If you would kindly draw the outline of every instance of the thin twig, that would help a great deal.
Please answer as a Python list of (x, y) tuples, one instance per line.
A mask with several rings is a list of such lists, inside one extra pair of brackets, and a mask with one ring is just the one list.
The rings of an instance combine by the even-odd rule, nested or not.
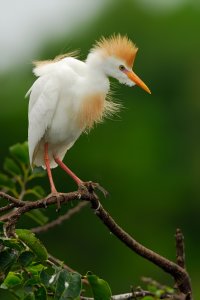
[[(154, 294), (148, 291), (142, 290), (140, 291), (136, 291), (132, 293), (127, 293), (116, 295), (114, 295), (110, 298), (113, 300), (129, 300), (138, 298), (142, 298), (146, 296), (154, 296)], [(80, 299), (83, 300), (94, 300), (94, 298), (85, 297), (81, 296)]]
[(184, 241), (184, 237), (180, 229), (178, 227), (176, 230), (176, 236), (175, 234), (176, 242), (176, 258), (177, 264), (181, 267), (185, 269), (185, 258)]
[(70, 272), (77, 272), (71, 268), (62, 261), (50, 254), (48, 254), (48, 260), (54, 264), (58, 266), (61, 266), (65, 269)]
[(11, 196), (8, 194), (4, 192), (0, 191), (0, 198), (2, 198), (8, 200), (10, 202), (15, 204), (15, 207), (21, 207), (25, 205), (26, 203), (27, 202), (18, 199), (12, 196)]
[[(48, 260), (54, 264), (58, 266), (60, 266), (67, 270), (67, 271), (75, 273), (80, 273), (76, 271), (67, 265), (62, 261), (50, 254), (48, 254)], [(87, 285), (89, 284), (87, 279), (86, 278), (82, 278), (82, 283), (86, 284)]]
[(5, 206), (0, 208), (0, 213), (7, 211), (8, 211), (16, 206), (15, 205), (14, 203), (11, 203)]
[(31, 229), (32, 232), (36, 233), (40, 233), (45, 232), (54, 227), (59, 225), (63, 222), (69, 219), (75, 214), (77, 213), (84, 207), (89, 203), (86, 202), (80, 202), (79, 204), (69, 210), (63, 215), (52, 221), (42, 226), (39, 226)]

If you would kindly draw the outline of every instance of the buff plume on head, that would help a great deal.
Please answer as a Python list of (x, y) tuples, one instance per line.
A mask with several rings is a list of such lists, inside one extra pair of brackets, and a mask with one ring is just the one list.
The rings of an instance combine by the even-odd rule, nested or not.
[(114, 56), (125, 61), (127, 65), (131, 68), (132, 68), (138, 49), (134, 43), (126, 36), (122, 36), (119, 34), (117, 35), (113, 35), (107, 38), (103, 37), (98, 41), (96, 43), (93, 48), (93, 50), (99, 50), (103, 51), (105, 55), (112, 56)]

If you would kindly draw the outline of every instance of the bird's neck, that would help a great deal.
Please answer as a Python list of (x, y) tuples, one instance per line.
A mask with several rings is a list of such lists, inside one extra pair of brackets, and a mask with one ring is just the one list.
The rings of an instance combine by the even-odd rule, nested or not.
[(106, 94), (107, 94), (110, 88), (109, 80), (107, 75), (105, 74), (104, 67), (104, 59), (100, 52), (90, 52), (86, 60), (86, 64), (88, 68), (87, 77), (89, 78), (87, 78), (90, 82), (91, 86), (92, 86), (102, 91)]

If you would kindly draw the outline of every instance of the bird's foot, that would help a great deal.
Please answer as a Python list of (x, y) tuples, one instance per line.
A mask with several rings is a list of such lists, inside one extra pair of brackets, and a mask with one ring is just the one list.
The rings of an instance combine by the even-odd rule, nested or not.
[(99, 190), (103, 194), (105, 198), (109, 195), (108, 191), (102, 187), (99, 183), (91, 182), (93, 181), (90, 181), (86, 182), (82, 182), (78, 185), (78, 189), (80, 192), (81, 195), (81, 192), (85, 191), (91, 193), (92, 193), (96, 190)]
[(52, 191), (45, 199), (44, 203), (45, 209), (47, 206), (47, 200), (52, 197), (55, 197), (57, 201), (57, 205), (56, 212), (57, 212), (59, 211), (61, 207), (60, 202), (60, 197), (61, 193), (60, 193), (55, 190), (56, 191)]

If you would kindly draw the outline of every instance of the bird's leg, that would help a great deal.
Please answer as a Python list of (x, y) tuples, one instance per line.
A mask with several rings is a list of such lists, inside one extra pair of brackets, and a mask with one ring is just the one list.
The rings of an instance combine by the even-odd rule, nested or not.
[(49, 181), (51, 189), (51, 193), (47, 198), (50, 196), (55, 196), (57, 200), (57, 211), (61, 210), (60, 209), (60, 204), (59, 197), (58, 199), (59, 194), (56, 189), (53, 179), (50, 166), (48, 150), (48, 143), (45, 143), (44, 146), (44, 162), (47, 170), (48, 178), (49, 176)]
[(48, 143), (46, 142), (44, 146), (44, 160), (48, 176), (50, 184), (51, 189), (51, 193), (53, 194), (55, 193), (56, 195), (57, 191), (55, 187), (53, 179), (51, 170), (50, 165), (48, 151)]
[(59, 158), (60, 157), (58, 157), (54, 155), (54, 157), (53, 155), (55, 161), (69, 176), (76, 182), (78, 186), (82, 186), (83, 185), (83, 181), (75, 175), (75, 173), (70, 170)]
[(50, 165), (48, 151), (48, 143), (45, 143), (44, 148), (44, 160), (48, 176), (50, 184), (51, 192), (50, 196), (55, 196), (57, 199), (57, 211), (61, 210), (60, 209), (60, 207), (59, 194), (56, 189), (54, 183), (51, 170)]
[(91, 182), (93, 181), (86, 182), (82, 181), (79, 177), (77, 177), (75, 173), (70, 170), (60, 159), (60, 158), (54, 155), (55, 156), (53, 156), (56, 163), (77, 183), (79, 189), (82, 190), (86, 189), (90, 192), (93, 192), (95, 189), (96, 188), (101, 191), (104, 194), (105, 198), (108, 194), (108, 192), (102, 187), (97, 183)]

